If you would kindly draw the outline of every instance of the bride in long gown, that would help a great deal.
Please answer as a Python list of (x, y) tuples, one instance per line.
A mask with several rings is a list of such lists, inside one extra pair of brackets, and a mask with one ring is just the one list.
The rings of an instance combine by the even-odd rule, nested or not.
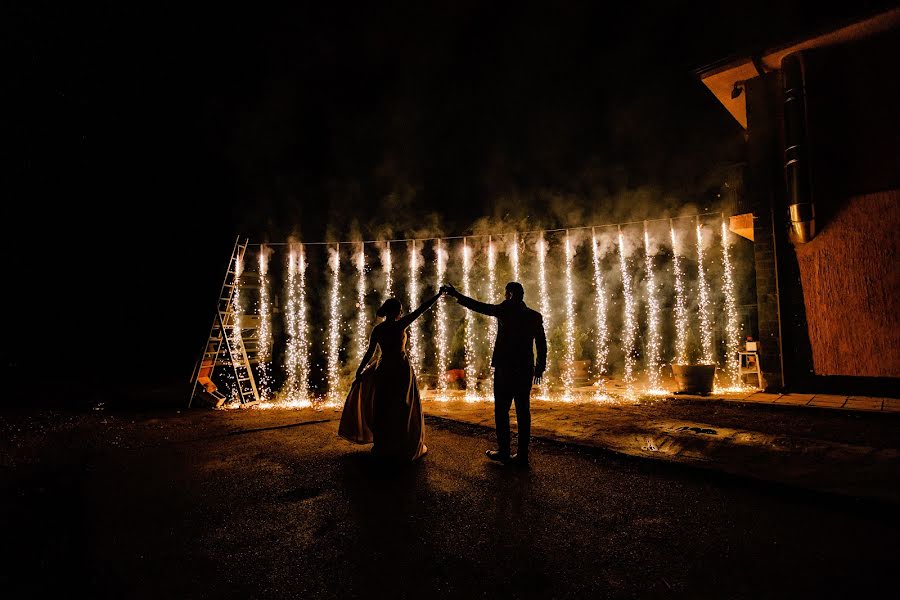
[[(405, 352), (407, 338), (406, 331), (410, 324), (434, 305), (441, 296), (440, 290), (414, 311), (402, 316), (402, 304), (395, 298), (387, 299), (376, 314), (385, 320), (373, 328), (368, 346), (345, 402), (338, 433), (341, 437), (360, 444), (374, 443), (372, 451), (378, 456), (406, 461), (416, 460), (428, 452), (424, 440), (424, 421), (416, 375)], [(377, 363), (369, 364), (377, 346), (382, 352)]]

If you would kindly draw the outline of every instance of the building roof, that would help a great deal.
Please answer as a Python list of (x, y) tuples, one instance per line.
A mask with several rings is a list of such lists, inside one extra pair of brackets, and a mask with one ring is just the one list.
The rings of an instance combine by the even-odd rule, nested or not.
[(699, 69), (695, 72), (703, 83), (742, 126), (747, 129), (746, 95), (742, 93), (733, 98), (733, 93), (744, 81), (755, 78), (763, 73), (780, 69), (782, 60), (785, 56), (803, 50), (845, 43), (868, 38), (893, 29), (900, 28), (900, 8), (895, 8), (840, 27), (779, 46), (741, 57), (726, 59)]

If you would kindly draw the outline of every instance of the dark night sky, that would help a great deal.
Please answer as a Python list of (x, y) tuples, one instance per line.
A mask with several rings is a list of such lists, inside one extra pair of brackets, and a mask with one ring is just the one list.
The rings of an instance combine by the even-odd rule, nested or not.
[[(4, 3), (0, 54), (5, 62), (0, 133), (4, 173), (4, 256), (11, 265), (3, 300), (7, 318), (3, 363), (19, 372), (78, 369), (84, 380), (131, 378), (157, 380), (188, 377), (235, 233), (277, 240), (295, 232), (312, 241), (349, 233), (353, 216), (363, 234), (391, 226), (399, 234), (436, 212), (445, 233), (461, 233), (481, 216), (500, 216), (513, 205), (537, 222), (560, 221), (546, 209), (548, 196), (573, 197), (589, 213), (619, 214), (614, 197), (645, 184), (680, 198), (700, 198), (717, 166), (741, 159), (742, 131), (691, 73), (693, 69), (746, 48), (783, 40), (889, 4), (857, 1), (828, 11), (799, 2), (628, 2), (612, 8), (598, 2), (529, 3), (525, 2), (294, 3), (288, 8), (226, 7), (190, 8), (167, 2), (52, 3), (32, 0)], [(76, 336), (86, 341), (77, 350), (54, 336)]]

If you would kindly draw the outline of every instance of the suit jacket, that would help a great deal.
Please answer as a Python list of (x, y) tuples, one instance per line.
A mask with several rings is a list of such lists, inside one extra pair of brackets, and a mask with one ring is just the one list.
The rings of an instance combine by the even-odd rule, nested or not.
[[(527, 307), (523, 301), (507, 300), (499, 304), (487, 304), (459, 294), (456, 299), (462, 306), (483, 314), (498, 318), (498, 331), (491, 363), (494, 368), (528, 371), (533, 371), (541, 375), (546, 370), (547, 346), (542, 317), (540, 313)], [(533, 346), (537, 347), (537, 364), (533, 352)]]

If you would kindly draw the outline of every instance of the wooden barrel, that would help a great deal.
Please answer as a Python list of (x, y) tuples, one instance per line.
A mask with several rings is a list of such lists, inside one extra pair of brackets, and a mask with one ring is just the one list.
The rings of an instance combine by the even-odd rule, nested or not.
[(714, 365), (684, 365), (672, 364), (673, 375), (675, 379), (678, 393), (704, 394), (708, 394), (712, 391), (716, 366)]

